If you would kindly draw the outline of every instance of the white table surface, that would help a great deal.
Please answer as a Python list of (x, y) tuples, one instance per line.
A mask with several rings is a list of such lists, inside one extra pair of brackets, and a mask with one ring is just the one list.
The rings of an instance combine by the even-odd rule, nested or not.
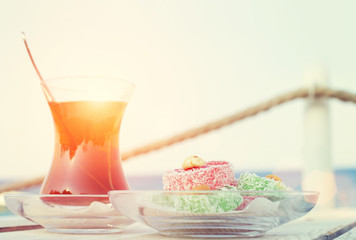
[[(304, 217), (278, 227), (268, 232), (265, 236), (258, 238), (259, 240), (272, 239), (280, 240), (299, 239), (307, 240), (312, 239), (325, 239), (348, 240), (356, 239), (356, 209), (332, 209), (334, 210), (313, 211)], [(154, 230), (140, 223), (136, 223), (128, 227), (120, 233), (106, 234), (62, 234), (49, 232), (44, 229), (13, 231), (16, 228), (3, 228), (6, 227), (13, 227), (27, 225), (34, 225), (33, 222), (17, 216), (2, 216), (0, 219), (0, 240), (27, 239), (31, 240), (38, 239), (49, 239), (47, 240), (71, 239), (75, 240), (80, 239), (86, 239), (90, 240), (103, 239), (110, 240), (108, 239), (145, 240), (151, 240), (155, 239), (162, 240), (166, 239), (171, 240), (177, 239), (181, 240), (184, 238), (176, 238), (163, 236), (159, 234)], [(7, 232), (1, 232), (1, 228), (7, 230)], [(250, 238), (238, 238), (241, 239), (252, 239)]]

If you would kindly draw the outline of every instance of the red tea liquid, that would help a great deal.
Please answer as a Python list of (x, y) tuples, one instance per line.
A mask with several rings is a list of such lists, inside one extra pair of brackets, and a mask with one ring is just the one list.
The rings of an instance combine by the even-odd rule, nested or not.
[(79, 101), (77, 102), (50, 102), (49, 104), (55, 124), (55, 150), (51, 168), (42, 186), (41, 191), (42, 194), (106, 194), (111, 190), (128, 190), (129, 188), (125, 177), (122, 168), (119, 150), (119, 134), (122, 117), (127, 104), (126, 102), (107, 102)]

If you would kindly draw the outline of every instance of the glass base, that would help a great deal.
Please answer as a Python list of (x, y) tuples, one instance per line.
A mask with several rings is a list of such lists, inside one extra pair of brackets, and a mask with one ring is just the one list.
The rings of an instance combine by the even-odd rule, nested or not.
[[(163, 235), (173, 237), (198, 238), (208, 238), (212, 239), (223, 238), (251, 238), (263, 236), (267, 231), (275, 227), (277, 224), (272, 223), (268, 224), (258, 224), (253, 225), (247, 224), (237, 224), (230, 221), (225, 224), (221, 224), (221, 222), (212, 220), (212, 222), (206, 222), (199, 224), (190, 222), (190, 224), (177, 226), (173, 224), (166, 225), (162, 228), (155, 225), (154, 227)], [(223, 219), (219, 219), (223, 221)]]
[(235, 234), (229, 235), (231, 234), (223, 235), (219, 234), (209, 235), (200, 234), (194, 235), (184, 234), (186, 235), (177, 235), (165, 234), (161, 233), (162, 235), (171, 237), (186, 238), (211, 239), (220, 239), (235, 238), (233, 239), (240, 238), (252, 238), (261, 237), (265, 234), (264, 233), (254, 234), (249, 234), (233, 235)]
[(42, 226), (47, 230), (52, 232), (61, 233), (93, 234), (114, 233), (120, 232), (126, 227), (134, 223), (134, 221), (116, 211), (108, 201), (108, 195), (43, 195), (21, 194), (9, 194), (4, 197), (9, 210), (18, 215), (26, 218)]
[(86, 229), (82, 229), (64, 228), (46, 228), (47, 231), (56, 233), (71, 234), (100, 234), (117, 233), (122, 232), (122, 229), (114, 228), (100, 228), (94, 229), (96, 228)]

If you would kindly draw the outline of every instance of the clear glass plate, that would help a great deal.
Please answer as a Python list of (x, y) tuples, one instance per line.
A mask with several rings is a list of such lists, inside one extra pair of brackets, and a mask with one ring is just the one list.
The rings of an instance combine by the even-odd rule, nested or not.
[(316, 205), (319, 193), (315, 192), (299, 192), (295, 191), (277, 192), (245, 191), (110, 191), (109, 196), (113, 205), (118, 211), (132, 219), (146, 224), (151, 227), (159, 231), (163, 235), (179, 237), (221, 238), (232, 237), (251, 237), (262, 236), (268, 231), (280, 225), (305, 215)]
[(21, 193), (9, 194), (4, 195), (5, 201), (8, 208), (13, 213), (28, 219), (41, 225), (48, 230), (53, 232), (70, 233), (108, 233), (119, 232), (124, 228), (134, 222), (127, 217), (122, 215), (115, 210), (110, 202), (108, 195), (37, 195)]

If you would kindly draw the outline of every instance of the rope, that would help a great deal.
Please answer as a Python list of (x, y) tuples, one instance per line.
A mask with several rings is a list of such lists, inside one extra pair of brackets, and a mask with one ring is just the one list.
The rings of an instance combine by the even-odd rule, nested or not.
[[(233, 123), (256, 115), (260, 113), (264, 112), (274, 107), (299, 98), (307, 98), (309, 95), (309, 89), (305, 88), (300, 89), (296, 90), (278, 96), (259, 104), (248, 108), (244, 110), (218, 120), (208, 123), (204, 125), (167, 138), (156, 142), (139, 147), (130, 151), (124, 152), (122, 155), (123, 160), (124, 160), (143, 154), (160, 149), (185, 140), (196, 137), (196, 136), (207, 133), (211, 131), (216, 130)], [(315, 90), (314, 95), (315, 98), (320, 98), (324, 97), (329, 98), (336, 98), (342, 101), (347, 101), (351, 102), (356, 103), (356, 94), (354, 94), (343, 91), (317, 87)]]
[[(221, 128), (236, 122), (256, 115), (269, 110), (274, 107), (296, 99), (309, 97), (310, 92), (308, 88), (301, 88), (278, 96), (266, 101), (231, 115), (195, 128), (186, 131), (158, 141), (145, 145), (123, 153), (122, 158), (123, 161), (133, 157), (151, 152), (198, 136)], [(351, 93), (349, 92), (322, 87), (316, 87), (313, 92), (314, 98), (334, 98), (346, 102), (356, 103), (356, 94)], [(19, 190), (41, 184), (44, 178), (42, 177), (14, 183), (3, 186), (0, 186), (0, 193), (3, 192), (13, 190)]]
[(45, 177), (37, 177), (29, 180), (21, 181), (20, 181), (13, 183), (0, 186), (0, 193), (5, 192), (11, 191), (24, 189), (40, 185), (43, 182), (44, 178)]

